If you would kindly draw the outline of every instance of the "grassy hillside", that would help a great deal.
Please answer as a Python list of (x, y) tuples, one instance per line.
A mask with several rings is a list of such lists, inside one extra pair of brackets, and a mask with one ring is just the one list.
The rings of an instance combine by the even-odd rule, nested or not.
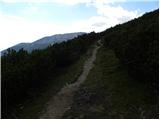
[(30, 53), (22, 49), (17, 52), (9, 49), (7, 53), (2, 56), (2, 112), (2, 118), (36, 118), (40, 115), (48, 100), (58, 92), (64, 85), (75, 81), (82, 71), (82, 66), (87, 56), (87, 52), (97, 40), (101, 39), (103, 45), (100, 47), (94, 67), (90, 72), (86, 80), (74, 96), (73, 103), (70, 109), (64, 114), (63, 118), (158, 118), (159, 106), (158, 96), (159, 90), (159, 48), (159, 10), (157, 10), (146, 14), (141, 17), (120, 25), (118, 25), (103, 32), (99, 33), (90, 33), (60, 44), (55, 44), (43, 50), (35, 50)]
[(155, 92), (156, 95), (156, 91), (158, 95), (158, 90), (159, 78), (158, 80), (159, 68), (159, 10), (158, 10), (148, 13), (137, 19), (133, 20), (121, 25), (117, 25), (116, 27), (109, 29), (105, 31), (105, 38), (104, 43), (105, 47), (109, 47), (113, 49), (116, 55), (124, 66), (127, 67), (129, 73), (134, 79), (139, 81), (150, 82), (151, 86)]
[(115, 55), (114, 51), (110, 49), (105, 48), (101, 48), (99, 52), (97, 58), (95, 65), (95, 66), (90, 73), (87, 79), (80, 89), (75, 95), (74, 97), (74, 101), (71, 108), (68, 112), (67, 111), (63, 117), (64, 118), (86, 118), (90, 119), (97, 118), (101, 119), (101, 118), (105, 119), (106, 118), (110, 119), (117, 118), (158, 118), (158, 100), (156, 96), (153, 96), (153, 92), (149, 89), (150, 84), (145, 83), (137, 81), (136, 81), (131, 77), (128, 75), (128, 71), (121, 65), (119, 60)]
[(55, 75), (54, 76), (50, 76), (50, 79), (48, 81), (42, 88), (38, 89), (36, 93), (32, 93), (32, 96), (34, 96), (34, 98), (31, 98), (27, 100), (22, 104), (17, 106), (15, 113), (16, 114), (18, 118), (28, 119), (35, 118), (39, 118), (39, 117), (45, 108), (47, 104), (46, 104), (50, 99), (53, 96), (61, 89), (64, 85), (69, 84), (74, 82), (80, 74), (81, 74), (84, 62), (87, 59), (88, 55), (89, 54), (84, 54), (86, 55), (81, 56), (79, 60), (70, 66), (62, 70), (61, 70), (60, 74), (59, 72)]
[[(35, 99), (35, 101), (38, 101), (43, 93), (40, 91), (48, 87), (47, 85), (52, 85), (52, 89), (54, 94), (63, 86), (67, 83), (75, 80), (80, 73), (82, 62), (80, 66), (77, 62), (81, 60), (83, 55), (85, 55), (89, 48), (93, 45), (95, 41), (97, 41), (98, 37), (96, 33), (92, 32), (93, 33), (86, 34), (78, 37), (72, 40), (51, 46), (43, 50), (34, 50), (30, 53), (22, 49), (17, 52), (14, 50), (9, 49), (8, 52), (1, 57), (2, 61), (2, 114), (2, 118), (17, 118), (21, 117), (20, 111), (14, 108), (20, 107), (19, 108), (24, 110), (25, 103), (29, 103)], [(29, 114), (36, 114), (32, 111)], [(39, 107), (38, 105), (34, 107)], [(70, 78), (70, 80), (67, 79)], [(43, 98), (46, 99), (48, 98)]]
[(158, 91), (159, 87), (158, 70), (159, 63), (158, 58), (159, 39), (158, 38), (159, 29), (158, 27), (159, 19), (158, 21), (159, 12), (157, 9), (156, 11), (146, 14), (139, 18), (121, 25), (118, 25), (103, 32), (101, 35), (103, 35), (103, 46), (98, 53), (96, 63), (95, 61), (95, 66), (90, 73), (86, 81), (75, 95), (71, 109), (66, 112), (63, 118), (112, 118), (158, 118), (159, 108)]

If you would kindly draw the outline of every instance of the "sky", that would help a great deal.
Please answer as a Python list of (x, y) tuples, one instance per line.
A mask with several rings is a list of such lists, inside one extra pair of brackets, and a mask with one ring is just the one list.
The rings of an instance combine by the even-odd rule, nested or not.
[(93, 32), (91, 31), (99, 32), (116, 25), (116, 24), (120, 24), (138, 17), (144, 14), (144, 13), (152, 11), (159, 8), (158, 0), (0, 0), (0, 51), (19, 43), (26, 42), (32, 42), (37, 40), (43, 37), (52, 35), (57, 34), (69, 33), (74, 32)]

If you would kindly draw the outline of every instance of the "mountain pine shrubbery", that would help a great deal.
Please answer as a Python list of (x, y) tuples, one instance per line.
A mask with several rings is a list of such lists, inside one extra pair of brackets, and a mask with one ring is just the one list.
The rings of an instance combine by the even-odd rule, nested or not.
[(18, 104), (22, 101), (28, 97), (30, 97), (29, 94), (34, 91), (34, 90), (43, 86), (45, 82), (49, 79), (50, 75), (56, 74), (59, 71), (64, 68), (69, 66), (79, 59), (80, 56), (86, 52), (90, 45), (92, 45), (97, 39), (98, 41), (98, 36), (93, 31), (92, 33), (83, 35), (69, 41), (60, 43), (59, 44), (55, 44), (43, 50), (34, 50), (30, 53), (22, 49), (17, 52), (14, 50), (8, 49), (8, 52), (6, 53), (1, 57), (2, 61), (2, 82), (1, 80), (2, 86), (2, 118), (6, 118), (9, 114), (13, 113), (9, 110), (14, 107), (14, 105)]
[(158, 89), (159, 81), (158, 77), (159, 71), (159, 10), (150, 13), (148, 13), (137, 19), (135, 19), (124, 24), (115, 26), (116, 27), (107, 30), (102, 33), (105, 34), (104, 46), (114, 49), (115, 52), (117, 56), (126, 67), (127, 67), (130, 74), (136, 80), (147, 82), (149, 82), (155, 93), (158, 93)]
[(159, 88), (158, 69), (159, 63), (158, 58), (159, 44), (158, 46), (159, 21), (158, 19), (159, 13), (158, 9), (156, 11), (148, 13), (138, 18), (123, 24), (111, 28), (99, 34), (103, 37), (102, 41), (103, 45), (97, 53), (97, 57), (94, 68), (90, 72), (87, 78), (80, 88), (80, 90), (75, 93), (73, 100), (72, 105), (68, 111), (62, 117), (72, 119), (76, 118), (85, 119), (94, 119), (92, 118), (101, 119), (145, 119), (154, 119), (159, 117), (159, 105), (158, 86)]
[(8, 52), (1, 57), (2, 67), (2, 78), (1, 82), (2, 92), (2, 118), (6, 118), (12, 113), (12, 109), (16, 105), (23, 101), (28, 97), (31, 97), (30, 93), (37, 89), (42, 88), (49, 78), (55, 74), (60, 73), (62, 69), (68, 67), (78, 60), (80, 56), (84, 54), (92, 44), (99, 39), (103, 39), (103, 44), (105, 48), (111, 48), (115, 52), (116, 56), (120, 61), (122, 65), (126, 68), (132, 80), (135, 80), (144, 84), (148, 84), (151, 88), (147, 88), (153, 90), (156, 95), (152, 96), (158, 96), (159, 82), (159, 19), (159, 10), (157, 10), (146, 14), (139, 18), (120, 25), (118, 25), (103, 32), (99, 33), (94, 33), (94, 32), (80, 36), (72, 40), (51, 46), (43, 50), (34, 50), (30, 53), (22, 49), (17, 52), (14, 50), (9, 49)]

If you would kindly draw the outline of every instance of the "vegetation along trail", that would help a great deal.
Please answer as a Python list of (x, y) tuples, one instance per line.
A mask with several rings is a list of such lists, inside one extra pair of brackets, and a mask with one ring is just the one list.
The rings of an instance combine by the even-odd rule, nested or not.
[(96, 43), (94, 50), (93, 48), (92, 54), (85, 63), (83, 67), (83, 71), (81, 75), (78, 78), (75, 83), (70, 84), (63, 87), (57, 94), (58, 95), (53, 96), (53, 98), (51, 98), (51, 99), (47, 104), (47, 106), (44, 112), (40, 118), (61, 118), (65, 112), (69, 109), (70, 109), (70, 107), (72, 103), (72, 101), (75, 91), (77, 91), (80, 85), (84, 82), (87, 77), (87, 76), (92, 68), (94, 64), (94, 62), (96, 59), (96, 55), (98, 50), (101, 46), (100, 40), (99, 40), (97, 45)]

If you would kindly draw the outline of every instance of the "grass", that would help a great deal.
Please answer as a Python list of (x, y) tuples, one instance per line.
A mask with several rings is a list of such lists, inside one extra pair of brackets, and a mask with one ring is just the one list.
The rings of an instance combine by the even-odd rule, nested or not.
[(158, 97), (154, 96), (149, 88), (149, 85), (143, 82), (138, 81), (133, 79), (129, 76), (127, 71), (125, 67), (124, 67), (119, 63), (119, 59), (117, 59), (114, 53), (111, 49), (104, 48), (102, 47), (99, 51), (97, 55), (97, 57), (94, 68), (91, 71), (87, 78), (87, 79), (81, 87), (79, 91), (75, 94), (73, 102), (71, 109), (67, 111), (63, 117), (64, 118), (87, 118), (91, 119), (96, 118), (108, 118), (106, 119), (119, 118), (158, 118)]
[(69, 67), (64, 69), (59, 73), (55, 76), (51, 76), (50, 81), (46, 82), (48, 83), (43, 85), (45, 86), (41, 89), (37, 89), (37, 92), (35, 92), (36, 94), (33, 93), (34, 98), (29, 99), (25, 101), (25, 103), (18, 105), (16, 111), (18, 118), (29, 119), (35, 118), (39, 118), (39, 117), (42, 113), (46, 106), (46, 104), (50, 99), (52, 97), (61, 89), (64, 85), (72, 83), (76, 80), (81, 73), (83, 68), (83, 65), (86, 59), (91, 55), (91, 50), (92, 52), (93, 47), (91, 46), (87, 53), (80, 57), (80, 59), (75, 63)]

